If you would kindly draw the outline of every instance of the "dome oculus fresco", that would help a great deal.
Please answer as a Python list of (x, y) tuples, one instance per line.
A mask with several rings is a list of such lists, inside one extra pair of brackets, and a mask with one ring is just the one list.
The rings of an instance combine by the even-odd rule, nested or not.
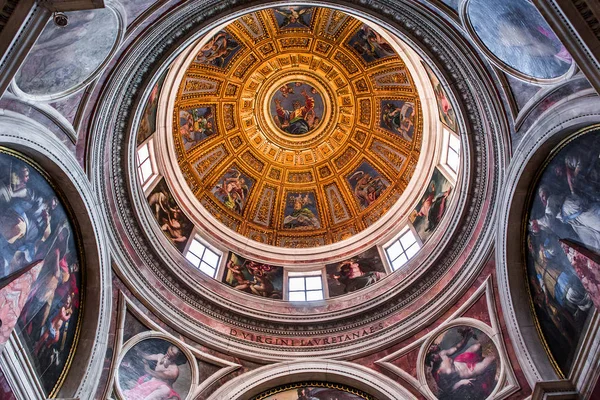
[(421, 105), (412, 77), (391, 43), (370, 26), (340, 11), (310, 6), (288, 6), (267, 9), (244, 15), (202, 41), (179, 86), (173, 112), (173, 140), (178, 164), (187, 184), (204, 208), (225, 226), (255, 241), (282, 247), (313, 247), (338, 242), (366, 229), (383, 216), (401, 196), (413, 174), (420, 154), (422, 135)]

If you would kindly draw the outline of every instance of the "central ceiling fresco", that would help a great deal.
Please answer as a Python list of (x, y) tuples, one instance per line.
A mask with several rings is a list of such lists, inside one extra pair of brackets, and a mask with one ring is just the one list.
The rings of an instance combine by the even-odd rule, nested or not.
[(173, 113), (173, 134), (178, 163), (187, 183), (206, 210), (229, 228), (255, 241), (282, 247), (314, 247), (341, 241), (367, 228), (384, 215), (400, 197), (413, 175), (420, 151), (422, 138), (422, 111), (413, 79), (394, 47), (379, 31), (340, 11), (310, 6), (285, 6), (246, 14), (203, 40), (180, 83)]

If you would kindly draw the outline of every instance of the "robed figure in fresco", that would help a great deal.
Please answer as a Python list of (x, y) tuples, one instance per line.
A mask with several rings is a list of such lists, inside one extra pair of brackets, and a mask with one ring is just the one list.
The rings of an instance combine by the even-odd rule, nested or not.
[[(124, 397), (128, 400), (181, 400), (181, 396), (177, 391), (173, 389), (173, 385), (180, 375), (179, 365), (186, 363), (187, 360), (179, 348), (175, 346), (169, 346), (165, 353), (148, 354), (136, 348), (137, 355), (143, 364), (143, 371), (136, 371), (131, 373), (139, 375), (133, 387), (124, 391)], [(127, 365), (122, 365), (122, 367), (127, 367)]]
[(274, 99), (277, 114), (281, 129), (290, 134), (295, 135), (299, 135), (307, 133), (311, 128), (307, 120), (307, 119), (313, 111), (315, 102), (313, 97), (310, 97), (304, 90), (300, 93), (304, 96), (305, 104), (303, 105), (297, 100), (293, 102), (293, 110), (284, 110), (281, 105), (281, 101), (278, 97)]
[[(431, 369), (431, 373), (439, 389), (438, 399), (474, 400), (487, 398), (496, 385), (497, 358), (495, 354), (483, 354), (482, 345), (478, 339), (474, 329), (469, 327), (460, 327), (455, 329), (462, 338), (452, 346), (443, 346), (436, 344), (431, 345), (426, 355), (426, 363)], [(466, 347), (470, 341), (475, 341), (472, 345)]]

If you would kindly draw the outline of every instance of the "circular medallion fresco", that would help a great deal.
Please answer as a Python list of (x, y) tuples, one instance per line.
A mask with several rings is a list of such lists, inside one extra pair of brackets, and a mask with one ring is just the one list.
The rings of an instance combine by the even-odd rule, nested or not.
[(324, 106), (323, 99), (318, 89), (306, 82), (299, 80), (294, 81), (288, 81), (283, 84), (271, 95), (270, 108), (270, 113), (276, 126), (288, 135), (297, 136), (306, 134), (312, 131), (321, 124), (324, 114)]
[[(535, 80), (540, 82), (557, 79), (566, 75), (571, 69), (573, 65), (573, 59), (569, 53), (534, 5), (529, 0), (506, 0), (501, 2), (485, 0), (470, 0), (466, 3), (465, 10), (466, 17), (476, 39), (498, 65), (518, 77)], [(496, 18), (490, 19), (489, 15), (496, 15)]]
[(500, 374), (500, 358), (496, 346), (489, 336), (480, 330), (466, 325), (460, 325), (451, 328), (438, 335), (427, 350), (425, 361), (427, 385), (436, 398), (443, 400), (486, 399), (493, 391), (497, 385)]
[(173, 112), (173, 141), (179, 167), (188, 185), (205, 210), (230, 229), (255, 241), (282, 247), (316, 247), (344, 240), (373, 225), (397, 202), (410, 181), (419, 158), (422, 138), (422, 118), (419, 97), (410, 73), (392, 45), (375, 29), (340, 11), (319, 7), (293, 6), (260, 10), (240, 17), (212, 36), (202, 39), (181, 80)]

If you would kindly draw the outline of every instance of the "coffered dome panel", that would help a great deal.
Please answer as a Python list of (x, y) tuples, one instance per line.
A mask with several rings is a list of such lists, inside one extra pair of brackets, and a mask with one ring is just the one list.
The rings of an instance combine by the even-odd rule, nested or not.
[(172, 133), (177, 162), (187, 184), (204, 209), (228, 228), (255, 241), (282, 247), (316, 247), (341, 241), (363, 231), (382, 217), (399, 199), (412, 177), (420, 155), (423, 130), (421, 103), (414, 81), (396, 47), (376, 29), (340, 11), (310, 6), (288, 6), (257, 11), (242, 17), (201, 39), (180, 80), (172, 116)]

